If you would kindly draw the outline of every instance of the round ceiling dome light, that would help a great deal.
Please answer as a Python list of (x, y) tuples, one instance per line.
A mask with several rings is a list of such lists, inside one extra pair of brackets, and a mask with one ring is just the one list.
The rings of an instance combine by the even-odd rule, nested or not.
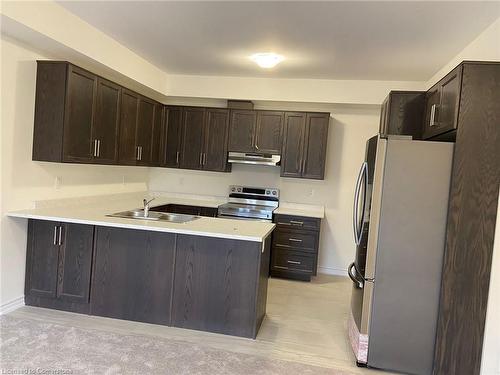
[(284, 57), (281, 55), (268, 52), (270, 53), (256, 53), (250, 56), (250, 59), (256, 63), (256, 64), (262, 68), (272, 68), (284, 60)]

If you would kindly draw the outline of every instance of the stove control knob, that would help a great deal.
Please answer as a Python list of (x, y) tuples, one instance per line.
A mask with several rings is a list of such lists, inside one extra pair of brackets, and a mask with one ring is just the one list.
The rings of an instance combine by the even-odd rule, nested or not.
[(265, 192), (266, 195), (269, 195), (270, 193), (269, 189), (268, 191), (267, 189)]
[(243, 190), (240, 188), (238, 188), (237, 191), (240, 192)]
[(276, 191), (272, 191), (272, 195), (276, 195), (278, 193)]
[(234, 192), (235, 190), (234, 186), (232, 189), (231, 187), (231, 191)]

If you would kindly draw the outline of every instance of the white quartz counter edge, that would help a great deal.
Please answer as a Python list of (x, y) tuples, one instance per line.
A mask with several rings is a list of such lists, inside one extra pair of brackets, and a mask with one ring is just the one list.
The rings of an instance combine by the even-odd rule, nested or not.
[(320, 206), (312, 206), (311, 208), (307, 207), (298, 207), (290, 205), (283, 203), (274, 211), (274, 214), (289, 215), (295, 216), (299, 216), (323, 219), (325, 215), (324, 212), (324, 207)]
[(33, 219), (102, 226), (142, 230), (211, 237), (258, 242), (263, 242), (267, 236), (271, 233), (275, 225), (271, 223), (202, 217), (192, 221), (184, 223), (177, 223), (132, 219), (126, 219), (104, 216), (98, 219), (94, 219), (62, 215), (35, 213), (36, 209), (8, 213), (7, 216), (16, 218)]

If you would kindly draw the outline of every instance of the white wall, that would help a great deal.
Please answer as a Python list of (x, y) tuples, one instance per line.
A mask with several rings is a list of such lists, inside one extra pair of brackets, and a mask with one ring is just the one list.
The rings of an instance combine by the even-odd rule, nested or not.
[[(23, 296), (26, 244), (26, 221), (7, 218), (4, 213), (14, 209), (33, 208), (33, 201), (46, 199), (145, 190), (148, 177), (148, 168), (58, 164), (54, 163), (37, 162), (31, 161), (36, 68), (36, 59), (49, 58), (3, 36), (0, 42), (1, 53), (1, 162), (0, 223), (1, 227), (0, 248), (0, 307), (12, 300)], [(61, 181), (58, 187), (55, 182), (57, 177)]]
[[(227, 196), (229, 184), (276, 187), (281, 189), (281, 201), (309, 204), (325, 205), (326, 216), (322, 224), (319, 264), (320, 272), (344, 274), (348, 264), (353, 260), (355, 250), (351, 225), (353, 196), (355, 181), (360, 165), (364, 158), (365, 142), (371, 136), (377, 133), (380, 110), (379, 106), (353, 106), (286, 103), (275, 103), (256, 102), (257, 109), (305, 110), (331, 112), (328, 142), (325, 180), (321, 181), (286, 178), (279, 177), (279, 167), (233, 165), (232, 173), (221, 173), (153, 168), (150, 173), (149, 188), (155, 191), (162, 191)], [(194, 104), (191, 102), (177, 100), (176, 104)], [(197, 100), (195, 104), (202, 105), (201, 101)]]

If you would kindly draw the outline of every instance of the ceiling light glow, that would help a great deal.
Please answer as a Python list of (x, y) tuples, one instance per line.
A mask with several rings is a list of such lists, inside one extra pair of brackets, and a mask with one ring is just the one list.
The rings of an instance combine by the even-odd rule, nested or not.
[(275, 67), (278, 64), (284, 60), (284, 57), (278, 54), (272, 53), (257, 53), (250, 56), (250, 59), (256, 63), (256, 64), (262, 68), (267, 68), (267, 69)]

